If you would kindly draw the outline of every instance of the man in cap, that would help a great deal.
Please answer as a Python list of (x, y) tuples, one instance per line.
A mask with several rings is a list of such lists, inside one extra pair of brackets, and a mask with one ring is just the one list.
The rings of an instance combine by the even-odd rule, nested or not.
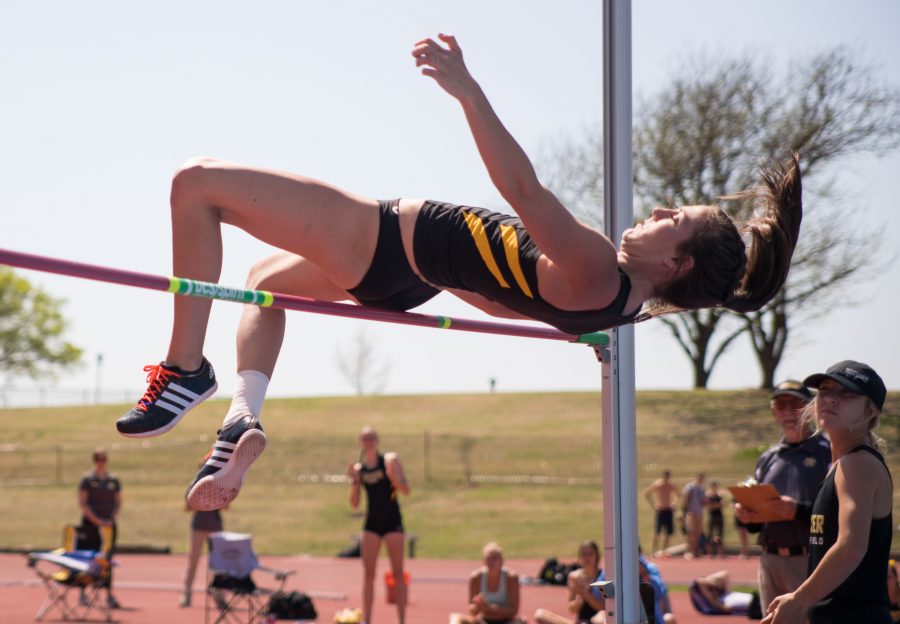
[[(758, 541), (762, 550), (758, 575), (761, 604), (768, 605), (775, 597), (794, 591), (806, 578), (811, 507), (819, 486), (826, 476), (831, 460), (830, 442), (814, 430), (812, 423), (804, 420), (802, 411), (813, 398), (812, 392), (798, 381), (788, 380), (777, 385), (770, 397), (770, 408), (777, 424), (782, 428), (783, 438), (761, 454), (756, 465), (755, 478), (758, 483), (771, 483), (780, 495), (780, 499), (769, 502), (766, 510), (750, 510), (736, 503), (734, 512), (751, 533), (759, 533)], [(759, 512), (774, 512), (785, 520), (759, 523)]]

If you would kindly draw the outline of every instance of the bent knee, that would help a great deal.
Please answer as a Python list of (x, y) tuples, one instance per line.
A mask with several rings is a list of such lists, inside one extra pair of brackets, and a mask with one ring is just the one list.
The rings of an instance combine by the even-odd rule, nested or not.
[(245, 283), (245, 288), (250, 289), (257, 290), (266, 286), (266, 282), (272, 275), (273, 258), (265, 258), (253, 264), (248, 273)]
[(280, 252), (262, 259), (253, 264), (248, 273), (245, 283), (245, 288), (256, 290), (284, 290), (279, 285), (279, 281), (284, 282), (283, 276), (285, 269), (285, 264), (296, 257), (288, 252)]
[(188, 160), (177, 168), (174, 174), (172, 182), (172, 196), (177, 197), (198, 188), (209, 171), (217, 168), (222, 161), (208, 157), (195, 157)]

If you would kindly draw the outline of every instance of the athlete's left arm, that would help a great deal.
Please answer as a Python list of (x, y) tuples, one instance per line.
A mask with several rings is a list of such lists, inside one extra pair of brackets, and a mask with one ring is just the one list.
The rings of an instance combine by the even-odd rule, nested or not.
[[(835, 485), (839, 501), (838, 532), (835, 544), (829, 549), (813, 572), (795, 592), (777, 597), (769, 607), (770, 616), (763, 620), (764, 624), (801, 621), (810, 608), (839, 586), (858, 567), (867, 550), (871, 523), (874, 516), (874, 505), (878, 479), (873, 479), (873, 464), (877, 460), (864, 453), (853, 453), (842, 458), (835, 469)], [(814, 516), (813, 525), (819, 524), (819, 519)], [(811, 537), (817, 534), (812, 532)]]
[(417, 42), (413, 55), (423, 74), (434, 79), (446, 92), (459, 101), (480, 155), (493, 184), (518, 215), (541, 252), (560, 270), (560, 274), (578, 287), (601, 280), (613, 294), (618, 292), (618, 265), (615, 247), (602, 233), (578, 221), (562, 204), (555, 195), (540, 182), (526, 153), (502, 123), (480, 86), (471, 75), (464, 62), (462, 51), (455, 38), (448, 35), (439, 35), (440, 43), (430, 39)]
[(385, 467), (388, 478), (395, 489), (406, 495), (410, 495), (410, 489), (405, 474), (405, 472), (396, 453), (390, 452), (385, 454)]

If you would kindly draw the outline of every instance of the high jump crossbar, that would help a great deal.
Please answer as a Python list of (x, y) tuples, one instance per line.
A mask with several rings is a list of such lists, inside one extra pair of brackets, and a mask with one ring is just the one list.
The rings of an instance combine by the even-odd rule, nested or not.
[(609, 345), (609, 336), (602, 331), (578, 335), (565, 333), (552, 328), (499, 323), (416, 313), (389, 311), (351, 304), (321, 301), (308, 298), (259, 290), (232, 288), (213, 283), (177, 277), (160, 276), (0, 249), (0, 264), (14, 267), (166, 292), (186, 296), (201, 297), (281, 309), (433, 328), (561, 341), (599, 346)]

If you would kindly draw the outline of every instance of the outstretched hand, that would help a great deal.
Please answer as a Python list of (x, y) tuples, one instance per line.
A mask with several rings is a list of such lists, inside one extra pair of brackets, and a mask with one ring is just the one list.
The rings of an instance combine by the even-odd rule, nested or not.
[(465, 65), (461, 48), (453, 35), (438, 34), (438, 38), (445, 46), (429, 38), (418, 41), (413, 49), (412, 54), (416, 60), (416, 66), (422, 68), (421, 73), (426, 76), (433, 78), (446, 92), (457, 99), (461, 99), (468, 91), (477, 86)]

